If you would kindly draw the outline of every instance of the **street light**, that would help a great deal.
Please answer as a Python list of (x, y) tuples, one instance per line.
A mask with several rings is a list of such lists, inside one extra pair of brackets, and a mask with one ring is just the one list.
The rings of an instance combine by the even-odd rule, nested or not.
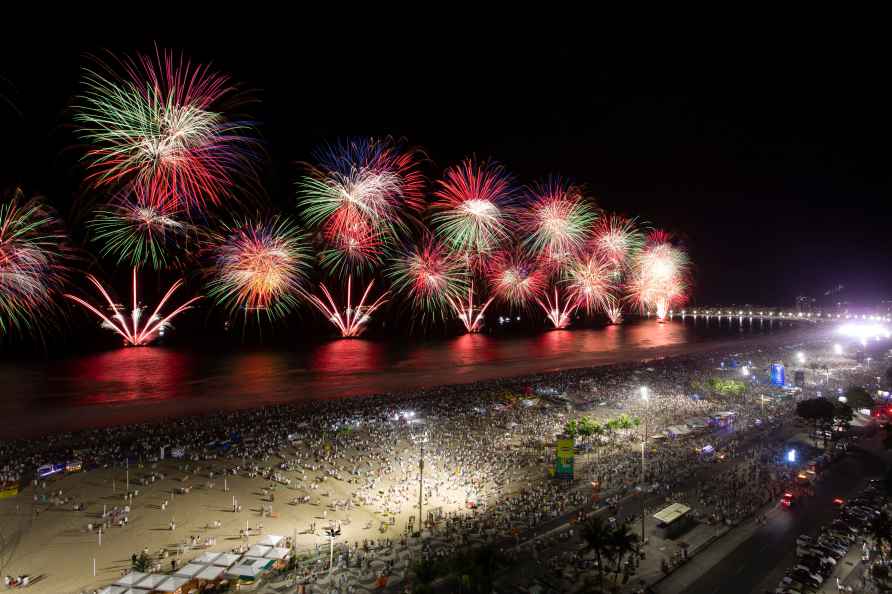
[(647, 433), (647, 417), (649, 398), (649, 389), (645, 386), (640, 387), (640, 394), (645, 407), (643, 418), (643, 435), (641, 457), (641, 543), (645, 543), (645, 506), (644, 502), (645, 496), (645, 461)]
[(415, 443), (419, 445), (420, 450), (419, 457), (419, 518), (418, 535), (421, 539), (423, 532), (423, 481), (424, 459), (424, 445), (428, 440), (427, 433), (420, 433), (414, 438)]
[(841, 355), (842, 353), (842, 347), (841, 345), (837, 343), (836, 345), (835, 343), (833, 348), (836, 355)]
[(800, 351), (801, 352), (797, 352), (796, 357), (797, 357), (797, 361), (801, 364), (805, 362), (805, 357), (804, 353)]
[(330, 556), (329, 575), (329, 579), (332, 573), (333, 565), (333, 543), (335, 538), (341, 534), (341, 528), (339, 523), (337, 526), (331, 525), (324, 530), (325, 534), (329, 537), (330, 547)]

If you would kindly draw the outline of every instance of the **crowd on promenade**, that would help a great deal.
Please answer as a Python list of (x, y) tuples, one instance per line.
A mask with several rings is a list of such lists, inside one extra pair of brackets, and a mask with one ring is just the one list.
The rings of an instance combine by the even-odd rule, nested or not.
[[(0, 442), (0, 475), (8, 481), (31, 480), (38, 465), (77, 460), (86, 468), (157, 463), (163, 450), (183, 457), (191, 472), (215, 481), (215, 473), (233, 473), (284, 486), (299, 493), (288, 500), (292, 505), (319, 504), (348, 522), (352, 509), (367, 509), (381, 514), (380, 533), (416, 532), (420, 456), (423, 448), (425, 525), (429, 554), (446, 555), (470, 544), (490, 542), (510, 547), (577, 512), (591, 502), (591, 489), (585, 480), (570, 488), (564, 482), (547, 480), (545, 470), (553, 462), (555, 438), (569, 421), (584, 414), (603, 421), (621, 414), (637, 417), (647, 426), (645, 485), (653, 494), (684, 494), (706, 521), (733, 522), (774, 496), (786, 478), (768, 468), (776, 444), (758, 441), (793, 415), (794, 399), (775, 397), (766, 406), (754, 394), (780, 396), (780, 390), (756, 383), (739, 372), (743, 364), (761, 373), (773, 361), (793, 358), (789, 348), (753, 349), (742, 352), (720, 352), (602, 368), (583, 369), (430, 389), (412, 393), (229, 412), (176, 419), (163, 423), (97, 429), (27, 441)], [(642, 427), (602, 436), (578, 462), (577, 477), (598, 481), (605, 498), (618, 498), (640, 483)], [(705, 390), (709, 378), (727, 374), (747, 381), (746, 394), (725, 398)], [(744, 459), (715, 480), (691, 490), (690, 479), (719, 458)], [(666, 433), (667, 428), (696, 419), (714, 419), (721, 411), (732, 419), (677, 438)], [(388, 542), (388, 571), (407, 570), (411, 544), (404, 539)], [(325, 479), (349, 482), (350, 499), (329, 499)], [(376, 555), (366, 542), (343, 543), (338, 556), (349, 567), (350, 546), (368, 549), (361, 557), (371, 561)], [(394, 527), (397, 517), (411, 517), (410, 525)], [(640, 398), (642, 385), (648, 388), (649, 400)], [(126, 510), (111, 519), (127, 522)], [(315, 520), (308, 521), (307, 530), (316, 531)]]

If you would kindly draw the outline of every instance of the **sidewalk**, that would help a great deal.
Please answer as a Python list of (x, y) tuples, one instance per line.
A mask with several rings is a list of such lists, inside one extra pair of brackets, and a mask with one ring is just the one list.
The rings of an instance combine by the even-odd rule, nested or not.
[[(761, 526), (750, 518), (733, 527), (726, 527), (714, 532), (708, 539), (690, 543), (689, 560), (676, 568), (667, 576), (663, 576), (661, 570), (657, 576), (647, 572), (642, 576), (656, 593), (675, 593), (683, 591), (700, 577), (753, 535)], [(770, 503), (757, 514), (766, 514), (769, 522), (780, 512), (775, 503)], [(690, 541), (685, 534), (685, 541)]]

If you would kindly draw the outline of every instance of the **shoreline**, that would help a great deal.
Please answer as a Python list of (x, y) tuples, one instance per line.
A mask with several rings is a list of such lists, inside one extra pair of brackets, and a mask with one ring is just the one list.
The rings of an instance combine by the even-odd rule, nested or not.
[[(534, 373), (488, 377), (472, 381), (430, 386), (421, 385), (393, 392), (358, 393), (348, 396), (316, 397), (287, 402), (262, 403), (253, 405), (249, 400), (211, 412), (196, 412), (188, 411), (175, 415), (160, 416), (133, 423), (98, 423), (52, 434), (56, 438), (68, 440), (103, 430), (138, 431), (142, 429), (205, 419), (213, 424), (216, 418), (239, 414), (248, 415), (265, 410), (276, 411), (289, 409), (296, 414), (301, 414), (313, 406), (352, 402), (364, 406), (384, 406), (406, 400), (437, 398), (443, 391), (485, 391), (497, 388), (516, 388), (521, 384), (536, 382), (546, 382), (561, 374), (579, 375), (584, 373), (618, 371), (652, 362), (703, 356), (732, 349), (736, 346), (750, 348), (758, 344), (769, 346), (800, 340), (813, 340), (822, 327), (807, 326), (779, 334), (762, 335), (751, 337), (687, 343), (638, 350), (650, 355), (652, 350), (665, 353), (658, 356), (641, 356), (628, 361), (597, 363), (581, 367), (558, 367), (545, 369)], [(4, 441), (10, 444), (19, 444), (36, 441), (51, 437), (49, 433), (4, 437)], [(153, 406), (147, 402), (144, 406)]]

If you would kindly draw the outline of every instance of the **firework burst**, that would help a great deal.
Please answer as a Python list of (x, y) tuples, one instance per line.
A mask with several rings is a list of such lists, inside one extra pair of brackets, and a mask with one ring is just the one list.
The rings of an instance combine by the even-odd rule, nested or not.
[(663, 232), (656, 232), (649, 237), (646, 245), (639, 254), (634, 264), (628, 289), (630, 298), (643, 311), (654, 309), (660, 322), (664, 320), (669, 308), (676, 303), (683, 302), (686, 296), (689, 261), (687, 255), (682, 249), (671, 244), (668, 235)]
[(340, 234), (361, 222), (369, 227), (377, 235), (390, 239), (407, 233), (410, 224), (424, 207), (424, 179), (419, 169), (420, 154), (417, 150), (409, 149), (389, 138), (381, 139), (363, 138), (326, 146), (315, 152), (319, 165), (310, 169), (309, 174), (301, 179), (298, 189), (298, 204), (309, 227), (326, 229), (326, 234)]
[(546, 274), (537, 266), (537, 262), (530, 258), (520, 255), (513, 251), (498, 252), (490, 259), (488, 278), (492, 293), (495, 297), (515, 308), (524, 308), (541, 296), (546, 284)]
[(132, 274), (132, 309), (127, 317), (125, 306), (115, 303), (100, 282), (92, 275), (87, 275), (88, 280), (95, 286), (107, 303), (107, 313), (103, 312), (100, 306), (95, 306), (75, 295), (65, 294), (65, 297), (79, 304), (98, 317), (103, 328), (111, 330), (121, 336), (126, 346), (143, 346), (148, 345), (170, 328), (172, 319), (191, 307), (201, 296), (194, 297), (178, 307), (169, 314), (162, 316), (160, 312), (170, 298), (182, 284), (182, 280), (176, 281), (168, 290), (150, 315), (146, 318), (147, 307), (138, 302), (137, 271), (135, 267)]
[(106, 207), (97, 210), (88, 225), (94, 240), (103, 244), (100, 254), (116, 258), (118, 264), (125, 262), (134, 267), (140, 267), (149, 262), (156, 269), (163, 269), (168, 264), (168, 252), (183, 247), (191, 227), (184, 219), (184, 212), (179, 208), (177, 200), (157, 200), (138, 192), (123, 195)]
[(442, 244), (427, 236), (419, 245), (412, 245), (399, 254), (388, 269), (387, 274), (391, 279), (394, 292), (407, 295), (414, 307), (422, 312), (422, 316), (444, 319), (451, 303), (459, 301), (465, 293), (468, 287), (467, 270), (462, 260), (454, 255)]
[(275, 216), (267, 220), (256, 222), (246, 222), (231, 226), (224, 226), (223, 233), (212, 235), (210, 251), (213, 265), (209, 271), (208, 295), (231, 312), (243, 311), (245, 316), (254, 311), (259, 318), (262, 311), (270, 320), (280, 318), (295, 309), (304, 291), (303, 287), (310, 264), (308, 245), (296, 224), (287, 218)]
[(251, 157), (257, 147), (252, 125), (229, 117), (225, 109), (237, 102), (238, 94), (228, 76), (213, 72), (208, 65), (194, 65), (185, 57), (155, 50), (155, 56), (140, 54), (134, 58), (124, 57), (107, 64), (97, 60), (95, 67), (84, 70), (82, 93), (79, 97), (74, 118), (82, 138), (92, 146), (87, 155), (91, 172), (88, 178), (96, 187), (131, 183), (155, 188), (164, 195), (173, 196), (187, 212), (201, 211), (210, 205), (218, 205), (224, 196), (232, 197), (236, 177), (253, 175)]
[(584, 307), (587, 313), (591, 314), (599, 310), (606, 310), (612, 299), (612, 294), (614, 286), (611, 280), (611, 265), (595, 254), (583, 259), (576, 260), (569, 266), (567, 274), (566, 285), (573, 297), (577, 302), (579, 306)]
[(37, 198), (26, 200), (21, 190), (16, 190), (10, 199), (0, 205), (0, 338), (14, 331), (23, 332), (28, 328), (40, 328), (53, 316), (55, 299), (70, 274), (66, 263), (70, 257), (66, 247), (67, 239), (55, 214)]
[(580, 252), (591, 238), (592, 226), (598, 217), (598, 212), (594, 204), (587, 200), (579, 187), (569, 183), (558, 177), (550, 177), (545, 181), (532, 186), (529, 190), (531, 200), (528, 207), (522, 210), (519, 216), (519, 226), (525, 236), (523, 244), (529, 253), (561, 268)]
[(620, 274), (627, 268), (645, 243), (643, 235), (636, 225), (636, 221), (613, 214), (601, 218), (595, 226), (594, 231), (593, 247), (596, 253), (609, 263)]
[(444, 179), (439, 181), (439, 186), (434, 195), (432, 223), (437, 234), (455, 251), (468, 253), (473, 256), (490, 254), (509, 239), (512, 231), (515, 195), (512, 178), (499, 163), (491, 162), (478, 163), (470, 159), (446, 170)]

